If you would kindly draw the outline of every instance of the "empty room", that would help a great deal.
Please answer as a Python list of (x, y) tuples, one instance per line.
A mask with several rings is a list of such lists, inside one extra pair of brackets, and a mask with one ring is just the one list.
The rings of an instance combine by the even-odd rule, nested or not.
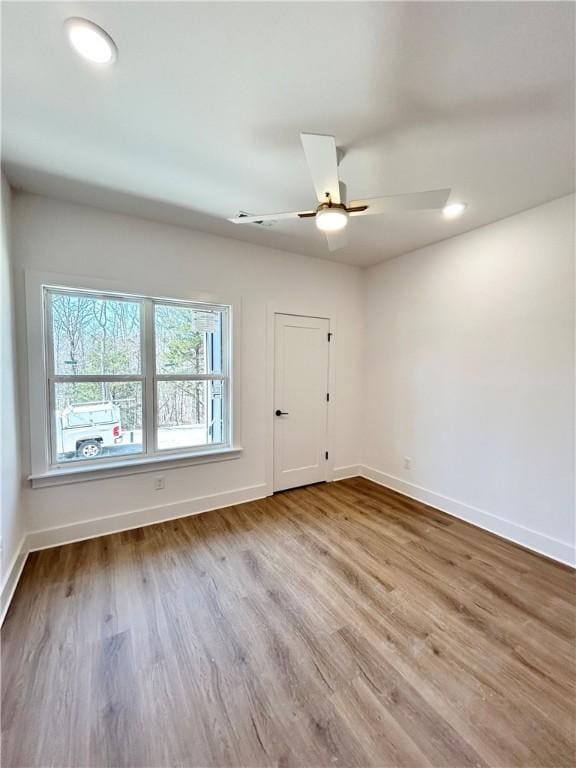
[(146, 2), (1, 1), (2, 232), (0, 278), (0, 485), (1, 765), (11, 768), (571, 768), (576, 764), (575, 280), (576, 4), (571, 2)]

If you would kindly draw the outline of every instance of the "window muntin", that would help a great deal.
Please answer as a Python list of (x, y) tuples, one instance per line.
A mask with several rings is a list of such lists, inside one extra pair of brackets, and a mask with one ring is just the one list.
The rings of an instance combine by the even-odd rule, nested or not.
[(229, 446), (230, 430), (228, 422), (230, 389), (228, 356), (229, 307), (224, 306), (99, 294), (72, 289), (44, 288), (48, 400), (50, 415), (50, 466), (57, 467), (73, 462), (116, 463), (144, 456), (186, 454)]

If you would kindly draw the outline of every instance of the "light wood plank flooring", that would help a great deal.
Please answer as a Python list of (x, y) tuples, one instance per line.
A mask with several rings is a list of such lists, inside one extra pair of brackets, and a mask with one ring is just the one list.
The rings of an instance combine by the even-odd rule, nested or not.
[(30, 557), (3, 629), (3, 767), (11, 767), (272, 766), (466, 767), (475, 766), (567, 768), (575, 764), (574, 572), (360, 478), (349, 480), (290, 491), (265, 500), (36, 553)]

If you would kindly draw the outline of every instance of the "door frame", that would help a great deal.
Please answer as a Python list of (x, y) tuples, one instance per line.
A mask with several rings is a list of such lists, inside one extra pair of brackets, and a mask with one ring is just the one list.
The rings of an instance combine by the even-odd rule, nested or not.
[(329, 457), (326, 463), (326, 482), (333, 481), (334, 455), (334, 410), (333, 406), (335, 401), (335, 352), (337, 340), (337, 315), (332, 311), (324, 307), (312, 307), (295, 303), (286, 304), (282, 302), (266, 304), (266, 393), (265, 402), (266, 414), (265, 418), (266, 430), (265, 448), (266, 452), (265, 470), (266, 474), (266, 495), (272, 495), (274, 490), (274, 400), (275, 350), (275, 321), (278, 314), (317, 318), (327, 320), (329, 324), (329, 332), (333, 334), (328, 347), (328, 390), (330, 394), (330, 400), (327, 404), (327, 447)]

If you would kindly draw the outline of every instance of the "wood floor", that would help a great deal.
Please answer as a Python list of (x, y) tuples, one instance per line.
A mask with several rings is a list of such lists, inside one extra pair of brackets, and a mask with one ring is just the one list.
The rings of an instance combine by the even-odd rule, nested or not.
[(452, 767), (478, 766), (567, 768), (575, 765), (574, 573), (564, 568), (365, 480), (355, 479), (295, 490), (265, 500), (32, 554), (3, 628), (3, 767), (233, 766)]

